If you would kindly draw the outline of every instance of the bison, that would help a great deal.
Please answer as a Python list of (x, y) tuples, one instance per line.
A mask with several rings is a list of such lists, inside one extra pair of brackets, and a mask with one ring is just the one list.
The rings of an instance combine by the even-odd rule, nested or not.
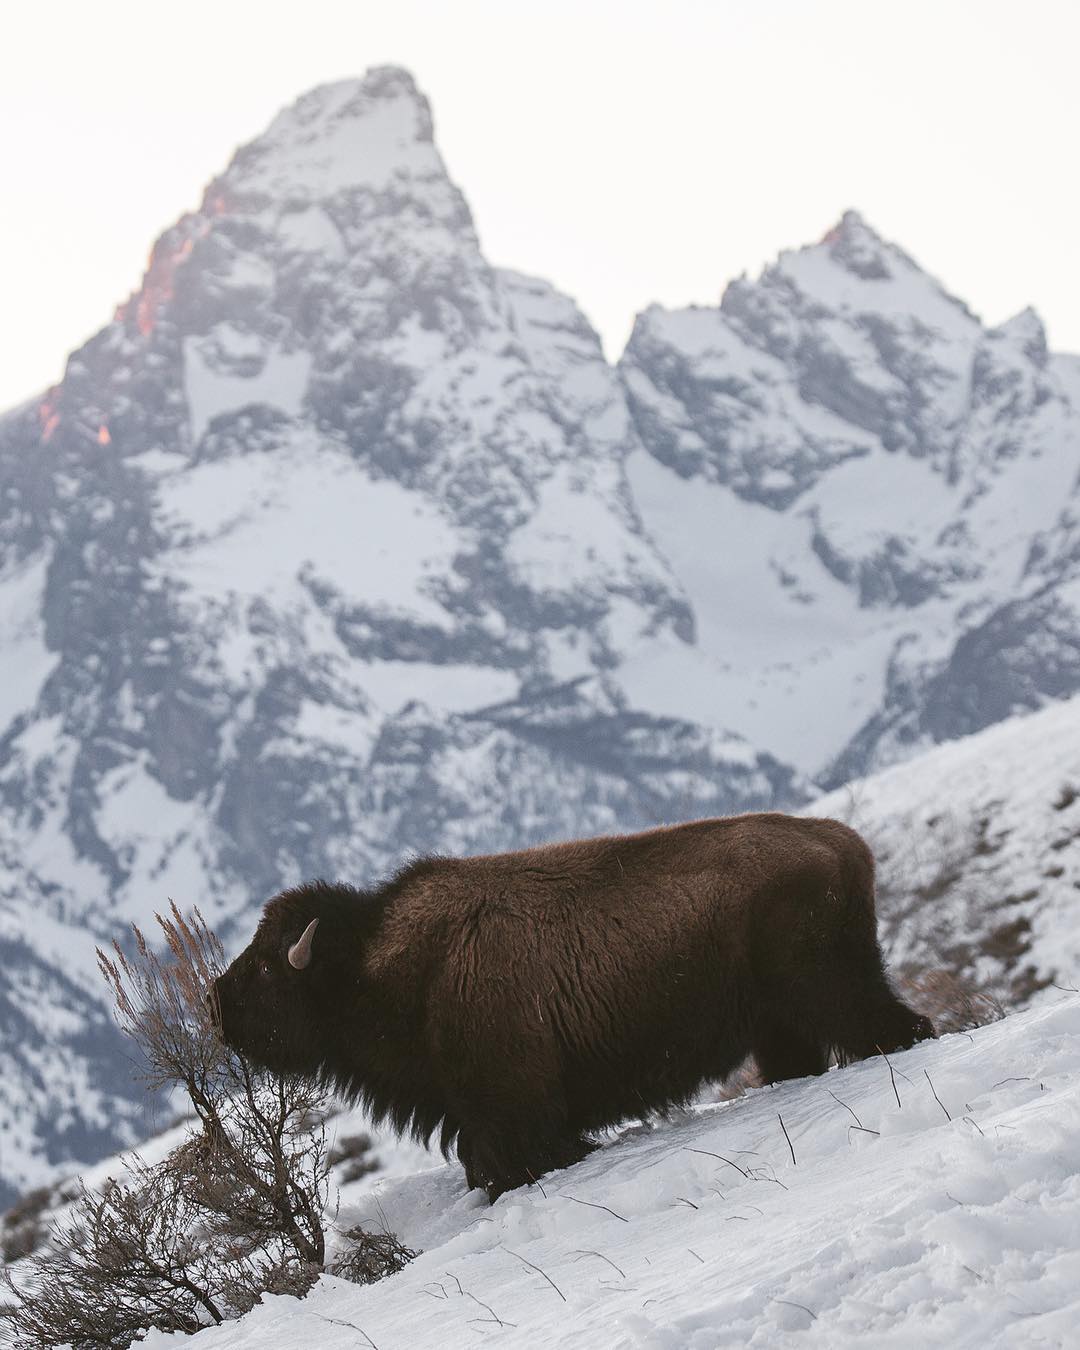
[(823, 1072), (832, 1052), (842, 1061), (908, 1046), (934, 1033), (931, 1023), (897, 999), (886, 980), (876, 935), (872, 853), (858, 834), (840, 822), (765, 813), (699, 821), (630, 835), (554, 844), (488, 856), (421, 859), (371, 891), (318, 881), (284, 891), (268, 902), (251, 944), (215, 982), (210, 1001), (223, 1038), (238, 1052), (276, 1071), (317, 1078), (396, 1127), (428, 1139), (438, 1130), (444, 1153), (455, 1142), (470, 1187), (485, 1186), (490, 1198), (581, 1159), (597, 1130), (687, 1101), (706, 1080), (721, 1079), (753, 1053), (765, 1083)]

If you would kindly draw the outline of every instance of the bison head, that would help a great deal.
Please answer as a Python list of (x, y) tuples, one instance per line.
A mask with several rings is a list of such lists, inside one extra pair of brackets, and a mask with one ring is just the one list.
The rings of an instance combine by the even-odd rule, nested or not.
[(214, 982), (209, 998), (211, 1013), (224, 1041), (245, 1057), (278, 1073), (316, 1074), (322, 1062), (318, 1041), (317, 985), (320, 977), (320, 939), (327, 940), (327, 932), (320, 933), (321, 911), (319, 887), (311, 886), (280, 894), (268, 903), (252, 942)]

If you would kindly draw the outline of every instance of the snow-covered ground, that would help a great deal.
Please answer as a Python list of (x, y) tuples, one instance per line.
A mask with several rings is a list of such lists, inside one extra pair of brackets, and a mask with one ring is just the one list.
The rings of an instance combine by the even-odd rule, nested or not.
[[(456, 1162), (367, 1186), (357, 1200), (346, 1188), (341, 1223), (384, 1223), (422, 1253), (403, 1273), (366, 1288), (325, 1276), (305, 1301), (275, 1296), (240, 1321), (200, 1332), (192, 1350), (276, 1350), (317, 1343), (325, 1350), (372, 1345), (381, 1350), (418, 1350), (479, 1344), (657, 1350), (708, 1350), (721, 1346), (923, 1347), (1076, 1346), (1080, 1301), (1080, 996), (1062, 991), (1041, 1006), (968, 1034), (950, 1036), (893, 1057), (892, 1068), (880, 1059), (696, 1109), (654, 1126), (628, 1127), (577, 1167), (543, 1178), (543, 1186), (509, 1193), (491, 1208), (466, 1187)], [(147, 1347), (177, 1346), (180, 1340), (152, 1333)]]
[(806, 813), (841, 818), (863, 833), (874, 849), (878, 866), (878, 909), (883, 943), (893, 968), (905, 974), (943, 967), (999, 994), (1006, 1007), (1025, 1006), (1041, 987), (1077, 984), (1080, 973), (1080, 698), (1072, 698), (932, 749), (907, 762), (854, 782), (811, 803)]
[[(318, 1338), (328, 1349), (373, 1343), (380, 1349), (467, 1345), (490, 1336), (509, 1346), (666, 1347), (804, 1343), (824, 1346), (1069, 1345), (1080, 1303), (1080, 997), (1068, 990), (1080, 985), (1080, 701), (1071, 700), (954, 742), (815, 801), (807, 811), (847, 818), (870, 838), (878, 855), (884, 942), (898, 972), (920, 973), (942, 964), (1003, 993), (1008, 1006), (1033, 1005), (993, 1025), (894, 1057), (899, 1106), (882, 1060), (697, 1109), (653, 1126), (627, 1126), (581, 1165), (488, 1207), (478, 1194), (467, 1194), (460, 1167), (384, 1131), (371, 1131), (377, 1172), (344, 1187), (336, 1228), (383, 1223), (423, 1255), (401, 1275), (365, 1290), (326, 1276), (306, 1301), (272, 1298), (242, 1322), (200, 1333), (209, 1350), (280, 1350)], [(358, 1112), (345, 1112), (330, 1124), (339, 1139), (370, 1128)], [(85, 1174), (92, 1187), (117, 1171), (115, 1158)], [(176, 1142), (175, 1131), (142, 1150), (151, 1161)]]
[[(0, 422), (0, 970), (0, 1056), (0, 1203), (139, 1139), (143, 1105), (109, 1028), (92, 950), (168, 904), (197, 905), (237, 945), (266, 896), (314, 874), (367, 883), (419, 852), (481, 852), (751, 808), (802, 806), (810, 778), (833, 786), (1080, 688), (1080, 359), (1053, 355), (1032, 312), (991, 330), (853, 211), (822, 239), (727, 287), (719, 306), (646, 310), (616, 367), (571, 297), (485, 258), (467, 203), (441, 163), (427, 101), (406, 71), (382, 68), (311, 92), (245, 148), (156, 244), (141, 287), (69, 361), (61, 383)], [(957, 915), (939, 961), (1018, 966), (1017, 1002), (1057, 969), (1056, 922), (1032, 916), (1045, 897), (1071, 913), (1080, 841), (1017, 888), (1024, 844), (1050, 819), (1057, 785), (996, 855), (978, 825), (996, 811), (981, 794), (970, 874), (993, 884), (990, 906), (950, 895), (924, 913)], [(908, 812), (920, 845), (936, 857), (945, 826)], [(904, 953), (923, 964), (922, 930), (902, 906)], [(935, 795), (911, 777), (912, 802)]]

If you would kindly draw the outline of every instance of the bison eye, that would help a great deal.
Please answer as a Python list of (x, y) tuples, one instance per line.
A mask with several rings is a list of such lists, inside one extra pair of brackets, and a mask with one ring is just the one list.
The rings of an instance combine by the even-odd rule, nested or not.
[(260, 963), (259, 970), (260, 975), (264, 978), (269, 978), (272, 973), (272, 966), (270, 962), (266, 960), (264, 960)]

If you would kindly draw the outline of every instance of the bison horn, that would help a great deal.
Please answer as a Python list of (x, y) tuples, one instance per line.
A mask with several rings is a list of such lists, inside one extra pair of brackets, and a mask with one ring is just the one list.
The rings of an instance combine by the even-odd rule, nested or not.
[(288, 952), (288, 959), (291, 966), (297, 970), (301, 970), (307, 967), (311, 959), (313, 934), (320, 919), (316, 918), (309, 923), (296, 943), (291, 946)]

